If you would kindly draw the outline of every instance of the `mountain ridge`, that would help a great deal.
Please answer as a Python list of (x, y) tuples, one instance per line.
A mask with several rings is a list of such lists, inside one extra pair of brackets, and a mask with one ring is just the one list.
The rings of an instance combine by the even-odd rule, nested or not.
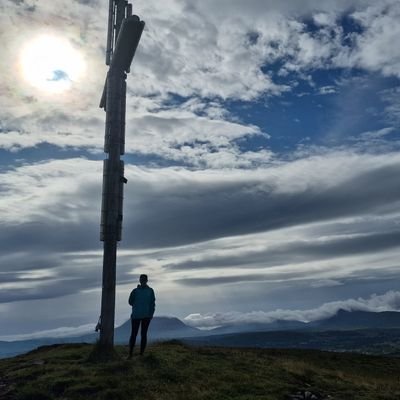
[[(187, 325), (176, 317), (166, 316), (154, 317), (149, 330), (149, 342), (172, 339), (206, 338), (207, 343), (212, 342), (211, 336), (221, 336), (234, 334), (265, 332), (304, 332), (340, 331), (371, 330), (382, 330), (400, 329), (400, 312), (392, 311), (373, 312), (365, 311), (348, 311), (340, 309), (336, 314), (328, 318), (308, 323), (292, 320), (277, 320), (270, 323), (258, 323), (229, 325), (209, 330), (201, 330)], [(61, 343), (94, 343), (98, 337), (98, 333), (89, 333), (84, 335), (52, 338), (52, 337), (14, 341), (0, 341), (0, 357), (11, 357), (33, 349), (40, 346)], [(115, 329), (115, 344), (124, 344), (128, 342), (130, 334), (130, 320), (128, 320)], [(247, 345), (252, 344), (249, 340)], [(224, 338), (231, 340), (228, 336)]]

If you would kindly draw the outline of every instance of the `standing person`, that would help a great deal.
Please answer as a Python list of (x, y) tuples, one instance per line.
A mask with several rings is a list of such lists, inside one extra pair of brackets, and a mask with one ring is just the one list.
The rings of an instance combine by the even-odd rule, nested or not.
[(129, 303), (132, 307), (131, 321), (132, 329), (129, 344), (130, 346), (128, 359), (132, 358), (134, 348), (139, 327), (141, 324), (141, 340), (140, 355), (143, 355), (147, 342), (147, 333), (151, 320), (153, 317), (155, 309), (155, 297), (154, 290), (147, 285), (148, 278), (146, 274), (142, 274), (139, 279), (140, 283), (131, 293), (129, 299)]

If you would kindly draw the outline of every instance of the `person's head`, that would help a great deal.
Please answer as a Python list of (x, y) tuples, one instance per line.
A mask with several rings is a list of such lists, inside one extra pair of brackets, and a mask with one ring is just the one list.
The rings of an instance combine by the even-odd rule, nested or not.
[(140, 283), (140, 284), (145, 285), (147, 283), (148, 279), (147, 275), (145, 274), (141, 274), (139, 279)]

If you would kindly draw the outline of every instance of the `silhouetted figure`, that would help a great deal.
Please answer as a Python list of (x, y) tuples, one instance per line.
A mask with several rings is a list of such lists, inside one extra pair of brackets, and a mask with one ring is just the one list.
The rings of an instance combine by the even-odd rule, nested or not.
[(155, 309), (155, 297), (154, 290), (147, 285), (148, 277), (143, 273), (140, 277), (140, 284), (134, 289), (132, 291), (129, 298), (129, 303), (132, 307), (131, 323), (132, 327), (131, 335), (129, 344), (130, 346), (128, 358), (131, 358), (133, 353), (133, 349), (135, 345), (140, 324), (141, 326), (141, 340), (140, 355), (143, 355), (147, 342), (147, 333), (151, 320), (153, 317)]

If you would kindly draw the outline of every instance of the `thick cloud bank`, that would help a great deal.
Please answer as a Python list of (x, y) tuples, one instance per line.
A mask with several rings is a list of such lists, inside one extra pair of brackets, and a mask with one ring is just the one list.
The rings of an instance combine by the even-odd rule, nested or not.
[[(398, 224), (399, 192), (397, 182), (400, 162), (398, 153), (382, 155), (336, 152), (322, 156), (313, 156), (253, 170), (190, 171), (184, 168), (142, 168), (127, 166), (126, 175), (129, 181), (125, 193), (124, 231), (120, 249), (129, 252), (120, 262), (149, 268), (158, 275), (185, 287), (199, 287), (211, 284), (261, 280), (307, 277), (325, 281), (348, 278), (353, 274), (374, 270), (380, 278), (391, 276), (396, 265), (395, 260), (399, 235)], [(102, 244), (98, 240), (101, 191), (101, 162), (76, 159), (54, 161), (16, 168), (0, 175), (2, 188), (0, 241), (4, 250), (1, 255), (2, 284), (0, 302), (57, 297), (99, 286)], [(129, 282), (132, 267), (119, 269), (119, 283)], [(335, 269), (327, 267), (333, 260), (339, 264)]]
[(338, 301), (326, 303), (315, 309), (303, 310), (283, 310), (279, 309), (274, 311), (266, 312), (261, 311), (243, 312), (212, 313), (206, 314), (191, 314), (184, 318), (184, 322), (192, 326), (199, 328), (205, 328), (236, 324), (263, 323), (269, 323), (278, 320), (293, 320), (309, 322), (328, 318), (336, 314), (338, 310), (342, 309), (348, 311), (368, 311), (372, 312), (393, 311), (400, 311), (400, 292), (396, 291), (390, 291), (382, 295), (373, 295), (367, 299), (361, 298)]

